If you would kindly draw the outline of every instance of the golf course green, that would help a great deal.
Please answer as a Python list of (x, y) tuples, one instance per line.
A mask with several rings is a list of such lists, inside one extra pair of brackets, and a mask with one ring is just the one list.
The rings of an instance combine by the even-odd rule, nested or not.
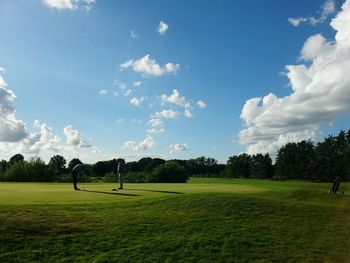
[(125, 190), (111, 191), (115, 185), (108, 183), (92, 183), (78, 184), (82, 191), (73, 191), (72, 184), (54, 183), (0, 183), (0, 262), (350, 262), (350, 184), (341, 184), (346, 196), (328, 194), (329, 184), (321, 184), (305, 182), (280, 182), (264, 180), (226, 179), (203, 179), (197, 178), (185, 184), (125, 184)]

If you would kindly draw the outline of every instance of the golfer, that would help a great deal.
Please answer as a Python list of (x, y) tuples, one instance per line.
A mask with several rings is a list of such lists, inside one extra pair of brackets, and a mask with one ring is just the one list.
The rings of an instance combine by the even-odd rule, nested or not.
[(80, 190), (77, 186), (77, 180), (78, 174), (79, 174), (84, 171), (84, 165), (82, 164), (78, 164), (73, 167), (72, 172), (73, 182), (74, 190)]
[(125, 161), (123, 159), (119, 159), (121, 160), (118, 160), (117, 173), (119, 177), (120, 187), (117, 189), (123, 189), (124, 178), (125, 166)]

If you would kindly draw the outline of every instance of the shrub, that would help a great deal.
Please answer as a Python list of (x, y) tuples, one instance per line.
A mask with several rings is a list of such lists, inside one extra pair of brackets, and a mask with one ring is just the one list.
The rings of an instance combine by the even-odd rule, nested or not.
[(176, 162), (174, 161), (169, 161), (159, 166), (152, 171), (153, 172), (147, 175), (146, 181), (152, 183), (185, 183), (188, 179), (189, 178), (188, 173), (185, 168)]

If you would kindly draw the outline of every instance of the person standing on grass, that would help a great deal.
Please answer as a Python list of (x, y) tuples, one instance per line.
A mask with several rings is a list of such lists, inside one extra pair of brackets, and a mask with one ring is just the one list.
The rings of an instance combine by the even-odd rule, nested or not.
[(125, 166), (125, 160), (123, 159), (118, 159), (117, 172), (117, 174), (119, 178), (120, 187), (117, 189), (123, 189), (124, 178)]
[(81, 190), (77, 187), (77, 183), (78, 175), (79, 174), (84, 171), (84, 166), (81, 162), (80, 164), (75, 165), (72, 170), (73, 183), (74, 189), (75, 190)]

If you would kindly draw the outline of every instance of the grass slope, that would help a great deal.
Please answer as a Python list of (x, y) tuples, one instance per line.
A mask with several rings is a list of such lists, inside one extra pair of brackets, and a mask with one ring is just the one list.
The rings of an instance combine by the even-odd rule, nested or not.
[(6, 183), (0, 184), (0, 262), (172, 262), (336, 262), (347, 262), (350, 255), (350, 198), (327, 194), (328, 184), (316, 184), (301, 182), (277, 182), (253, 180), (226, 180), (196, 179), (187, 184), (126, 184), (126, 190), (112, 194), (110, 184), (89, 184), (81, 185), (90, 191), (73, 192), (70, 185), (62, 184), (14, 184)]

